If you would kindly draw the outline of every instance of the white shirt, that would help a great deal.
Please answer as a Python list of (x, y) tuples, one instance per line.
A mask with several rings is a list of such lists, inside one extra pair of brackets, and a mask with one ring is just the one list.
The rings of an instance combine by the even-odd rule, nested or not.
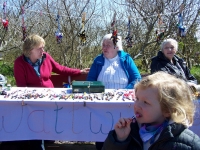
[(128, 79), (120, 63), (120, 59), (118, 55), (117, 56), (111, 59), (109, 59), (105, 58), (104, 66), (103, 66), (101, 71), (97, 79), (97, 81), (101, 81), (104, 85), (106, 89), (124, 89), (128, 84)]

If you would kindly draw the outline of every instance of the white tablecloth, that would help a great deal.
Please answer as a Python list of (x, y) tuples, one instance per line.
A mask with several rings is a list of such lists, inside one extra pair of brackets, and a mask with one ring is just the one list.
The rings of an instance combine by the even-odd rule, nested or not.
[[(119, 119), (121, 117), (131, 117), (134, 115), (133, 111), (133, 107), (134, 101), (127, 98), (123, 99), (122, 96), (116, 100), (120, 96), (115, 93), (114, 99), (110, 97), (108, 101), (104, 96), (104, 99), (98, 100), (94, 98), (92, 99), (82, 99), (69, 97), (66, 99), (60, 99), (58, 94), (64, 95), (70, 91), (62, 88), (47, 89), (41, 88), (12, 88), (8, 97), (4, 96), (0, 96), (0, 141), (19, 140), (39, 139), (48, 140), (56, 140), (79, 141), (104, 141), (109, 131), (113, 129), (114, 125)], [(200, 136), (200, 118), (199, 111), (197, 111), (195, 116), (195, 120), (194, 124), (191, 128), (194, 132)], [(32, 92), (39, 93), (37, 94), (46, 96), (39, 98), (30, 97), (29, 99), (23, 99), (23, 93), (30, 93)], [(129, 93), (129, 91), (118, 90), (114, 92), (120, 92)], [(199, 101), (195, 101), (197, 106), (197, 110), (199, 110)], [(105, 93), (114, 91), (112, 90), (106, 90)], [(22, 95), (21, 99), (16, 97)], [(101, 98), (101, 95), (96, 94)], [(55, 97), (51, 98), (53, 94)], [(82, 94), (78, 94), (76, 96), (80, 95)]]

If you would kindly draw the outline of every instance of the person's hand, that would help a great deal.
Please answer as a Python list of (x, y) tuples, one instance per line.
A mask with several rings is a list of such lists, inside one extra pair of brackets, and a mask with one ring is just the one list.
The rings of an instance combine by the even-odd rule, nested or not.
[(85, 68), (80, 71), (82, 75), (83, 74), (87, 74), (90, 70), (90, 68)]
[(118, 122), (116, 123), (114, 127), (117, 137), (117, 138), (119, 141), (123, 141), (126, 140), (129, 135), (131, 130), (130, 125), (133, 120), (132, 118), (120, 118)]

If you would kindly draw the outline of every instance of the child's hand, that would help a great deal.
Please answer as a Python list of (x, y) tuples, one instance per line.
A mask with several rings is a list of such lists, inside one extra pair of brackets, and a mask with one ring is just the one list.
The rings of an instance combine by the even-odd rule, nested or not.
[(116, 123), (114, 127), (117, 137), (117, 138), (119, 141), (123, 141), (126, 140), (126, 139), (128, 136), (131, 130), (130, 125), (133, 120), (132, 118), (120, 118), (118, 122)]

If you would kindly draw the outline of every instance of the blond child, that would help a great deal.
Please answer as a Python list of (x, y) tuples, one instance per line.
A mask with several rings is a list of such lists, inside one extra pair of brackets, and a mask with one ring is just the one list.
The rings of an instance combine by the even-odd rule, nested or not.
[(173, 76), (163, 72), (158, 72), (144, 78), (138, 83), (135, 86), (135, 90), (136, 100), (134, 104), (134, 110), (135, 118), (120, 118), (118, 122), (114, 125), (114, 130), (110, 131), (110, 132), (104, 143), (103, 150), (170, 150), (200, 150), (200, 138), (190, 130), (187, 128), (193, 124), (193, 120), (195, 109), (193, 102), (193, 96), (186, 82)]

